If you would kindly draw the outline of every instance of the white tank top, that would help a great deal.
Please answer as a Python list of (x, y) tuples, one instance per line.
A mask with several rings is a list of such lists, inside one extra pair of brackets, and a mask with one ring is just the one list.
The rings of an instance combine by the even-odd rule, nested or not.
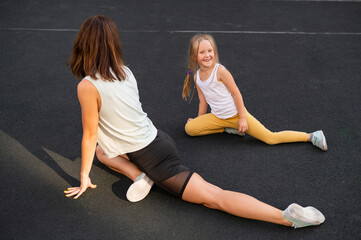
[(101, 109), (99, 113), (98, 136), (98, 143), (101, 147), (106, 155), (110, 158), (123, 154), (136, 151), (145, 147), (154, 140), (157, 134), (157, 130), (142, 108), (139, 99), (139, 94), (136, 80), (129, 68), (125, 67), (126, 79), (121, 81), (116, 80), (113, 82), (105, 81), (101, 80), (100, 75), (96, 75), (97, 79), (92, 79), (89, 75), (84, 78), (89, 80), (97, 89), (101, 99)]
[(217, 80), (217, 74), (218, 68), (221, 64), (216, 63), (212, 72), (210, 76), (206, 81), (202, 81), (199, 76), (199, 70), (197, 71), (196, 80), (197, 85), (201, 90), (205, 97), (206, 101), (209, 105), (212, 113), (216, 116), (221, 119), (226, 119), (235, 116), (238, 112), (232, 96), (226, 86), (222, 82)]

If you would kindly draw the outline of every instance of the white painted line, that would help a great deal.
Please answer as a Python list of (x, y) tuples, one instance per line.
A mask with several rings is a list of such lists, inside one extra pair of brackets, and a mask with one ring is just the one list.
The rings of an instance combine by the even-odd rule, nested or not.
[(338, 2), (342, 3), (347, 2), (361, 2), (361, 0), (271, 0), (271, 2)]
[[(37, 28), (6, 28), (0, 27), (0, 30), (4, 30), (19, 31), (41, 31), (58, 32), (76, 32), (80, 30), (78, 29), (55, 29)], [(120, 32), (139, 32), (148, 33), (146, 32), (152, 33), (163, 32), (160, 30), (120, 30)]]
[(284, 31), (202, 31), (184, 30), (180, 30), (178, 31), (168, 31), (171, 33), (215, 33), (234, 34), (276, 34), (295, 35), (361, 35), (361, 32), (312, 32)]
[(74, 32), (79, 30), (77, 29), (49, 29), (33, 28), (0, 28), (0, 30), (4, 30), (21, 31), (53, 31), (60, 32), (58, 31), (67, 32)]
[[(293, 31), (222, 31), (224, 30), (218, 31), (192, 30), (169, 30), (165, 31), (161, 30), (118, 30), (121, 32), (147, 33), (209, 33), (232, 34), (266, 34), (273, 35), (271, 34), (284, 35), (361, 35), (361, 32), (315, 32)], [(76, 32), (80, 30), (76, 29), (54, 29), (32, 28), (0, 28), (0, 30), (23, 31), (37, 31), (60, 32)]]

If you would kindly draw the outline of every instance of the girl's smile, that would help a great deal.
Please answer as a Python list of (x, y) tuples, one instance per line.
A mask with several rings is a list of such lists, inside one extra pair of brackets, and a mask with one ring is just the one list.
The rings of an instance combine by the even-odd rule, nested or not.
[(199, 45), (197, 57), (197, 61), (201, 69), (202, 68), (208, 68), (214, 65), (214, 52), (213, 48), (211, 44), (208, 40), (202, 40)]

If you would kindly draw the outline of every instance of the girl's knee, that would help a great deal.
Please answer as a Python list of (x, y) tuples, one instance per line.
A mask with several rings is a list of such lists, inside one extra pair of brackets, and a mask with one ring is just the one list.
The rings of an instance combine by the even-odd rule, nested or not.
[(191, 136), (197, 136), (197, 132), (198, 133), (195, 128), (191, 122), (190, 120), (185, 126), (185, 130), (188, 135)]
[(274, 145), (279, 144), (277, 143), (279, 142), (274, 139), (270, 138), (271, 139), (264, 139), (266, 140), (262, 141), (268, 145), (272, 145), (270, 146)]
[(267, 144), (268, 145), (275, 145), (279, 143), (279, 141), (276, 137), (275, 133), (269, 131), (265, 134), (264, 134), (258, 138), (256, 138), (263, 142)]

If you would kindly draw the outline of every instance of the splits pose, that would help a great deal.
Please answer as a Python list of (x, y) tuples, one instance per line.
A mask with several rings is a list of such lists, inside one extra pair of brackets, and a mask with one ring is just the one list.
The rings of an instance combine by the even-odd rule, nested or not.
[(83, 133), (81, 149), (80, 187), (71, 187), (64, 191), (67, 197), (79, 198), (88, 188), (96, 188), (89, 176), (95, 151), (99, 160), (110, 168), (126, 175), (135, 181), (127, 192), (128, 200), (137, 201), (145, 196), (138, 196), (148, 186), (148, 192), (152, 182), (183, 200), (193, 203), (202, 204), (207, 207), (220, 210), (236, 216), (257, 220), (265, 221), (297, 228), (321, 224), (325, 219), (321, 212), (313, 207), (302, 207), (296, 203), (291, 204), (283, 211), (260, 201), (246, 194), (224, 190), (206, 181), (199, 175), (181, 163), (178, 151), (172, 138), (164, 132), (156, 128), (143, 110), (140, 103), (137, 82), (131, 70), (124, 65), (118, 31), (114, 22), (109, 18), (102, 16), (94, 16), (87, 19), (82, 25), (75, 41), (72, 53), (68, 63), (75, 77), (81, 79), (77, 88), (79, 101), (81, 106)]

